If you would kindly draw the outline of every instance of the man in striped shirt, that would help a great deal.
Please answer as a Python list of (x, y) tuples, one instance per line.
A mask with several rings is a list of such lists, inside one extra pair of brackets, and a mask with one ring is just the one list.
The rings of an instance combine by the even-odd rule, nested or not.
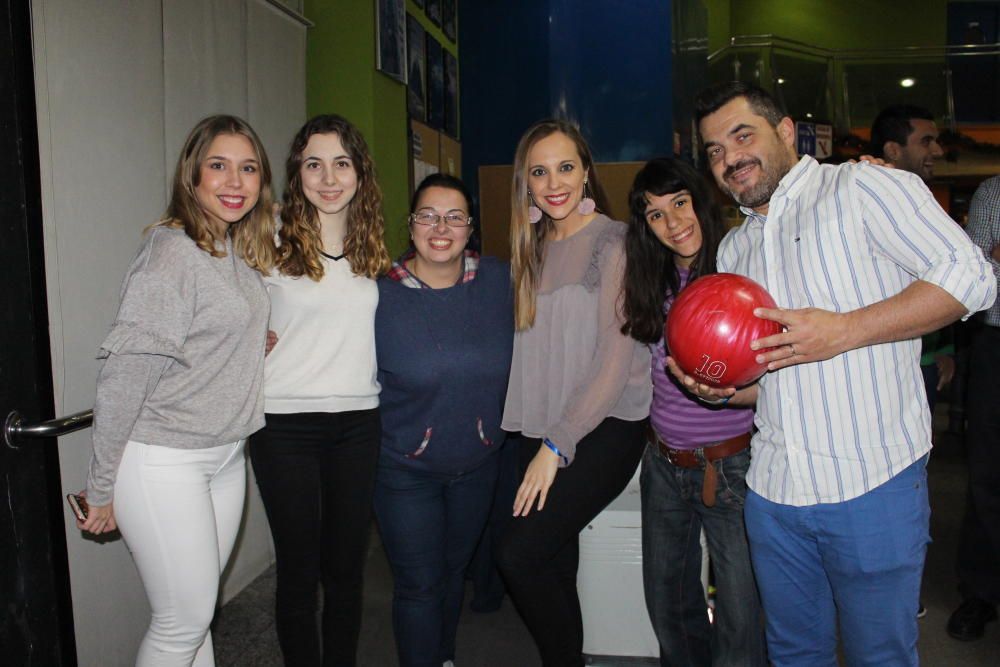
[(780, 322), (786, 331), (753, 343), (770, 372), (749, 388), (713, 389), (680, 374), (683, 383), (706, 401), (757, 406), (745, 515), (752, 559), (765, 610), (769, 655), (775, 665), (835, 666), (838, 622), (849, 664), (916, 665), (916, 609), (929, 528), (925, 464), (931, 445), (930, 423), (919, 365), (919, 336), (991, 305), (997, 289), (984, 256), (940, 208), (922, 181), (910, 173), (868, 165), (820, 165), (810, 157), (796, 158), (794, 124), (765, 91), (735, 82), (703, 91), (695, 106), (707, 161), (719, 185), (739, 203), (747, 220), (722, 241), (717, 268), (747, 276), (765, 285), (781, 308), (757, 310), (757, 315)]

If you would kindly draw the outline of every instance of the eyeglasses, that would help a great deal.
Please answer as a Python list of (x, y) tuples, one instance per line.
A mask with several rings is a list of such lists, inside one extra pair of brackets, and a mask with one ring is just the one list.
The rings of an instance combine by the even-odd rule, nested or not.
[(409, 219), (413, 223), (429, 227), (438, 225), (442, 219), (448, 227), (457, 228), (463, 228), (472, 224), (473, 218), (461, 212), (450, 212), (442, 216), (436, 213), (424, 211), (409, 215)]

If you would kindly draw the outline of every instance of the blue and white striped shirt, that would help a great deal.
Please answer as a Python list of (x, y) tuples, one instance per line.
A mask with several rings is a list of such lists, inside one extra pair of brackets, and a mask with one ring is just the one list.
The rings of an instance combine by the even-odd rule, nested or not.
[[(781, 308), (793, 309), (812, 307), (838, 312), (852, 311), (892, 297), (919, 278), (948, 291), (972, 313), (988, 307), (995, 298), (994, 278), (982, 253), (937, 204), (927, 188), (915, 174), (865, 164), (823, 165), (805, 156), (780, 182), (765, 217), (745, 208), (746, 221), (723, 239), (718, 256), (718, 270), (745, 275), (764, 285)], [(920, 338), (857, 348), (825, 361), (797, 365), (764, 375), (759, 384), (753, 454), (747, 482), (755, 492), (774, 502), (797, 506), (851, 500), (886, 482), (931, 449), (930, 421), (919, 364)]]

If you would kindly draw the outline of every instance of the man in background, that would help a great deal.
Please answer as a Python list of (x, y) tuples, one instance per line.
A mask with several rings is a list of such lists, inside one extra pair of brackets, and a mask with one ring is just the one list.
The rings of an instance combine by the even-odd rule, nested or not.
[[(949, 619), (947, 630), (950, 636), (965, 642), (983, 637), (985, 624), (997, 618), (997, 605), (1000, 600), (1000, 303), (995, 303), (986, 312), (980, 329), (974, 333), (970, 353), (968, 392), (966, 407), (968, 423), (965, 440), (969, 466), (967, 506), (961, 529), (957, 561), (957, 570), (963, 602)], [(981, 248), (991, 264), (995, 279), (1000, 286), (1000, 176), (995, 176), (981, 183), (970, 204), (968, 232), (973, 242)]]
[[(871, 154), (892, 163), (895, 167), (916, 174), (929, 185), (933, 177), (934, 164), (944, 153), (938, 141), (939, 133), (932, 114), (927, 109), (910, 105), (893, 105), (882, 110), (873, 123), (871, 130)], [(950, 327), (925, 334), (921, 340), (921, 368), (930, 411), (933, 416), (938, 391), (950, 383), (955, 374), (955, 363), (952, 331)], [(919, 615), (923, 616), (926, 612), (921, 604)]]
[(934, 162), (943, 156), (943, 151), (938, 141), (939, 133), (932, 114), (927, 109), (910, 105), (893, 105), (882, 110), (874, 120), (871, 130), (871, 149), (873, 156), (881, 158), (893, 163), (895, 167), (916, 174), (928, 184), (933, 178)]

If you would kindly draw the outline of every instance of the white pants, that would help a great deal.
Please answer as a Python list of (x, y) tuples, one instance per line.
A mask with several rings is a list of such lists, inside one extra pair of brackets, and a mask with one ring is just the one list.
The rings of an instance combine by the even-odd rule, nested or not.
[(233, 549), (242, 516), (246, 482), (244, 445), (242, 441), (208, 449), (179, 449), (128, 442), (119, 468), (114, 496), (114, 512), (121, 533), (132, 554), (152, 608), (152, 619), (137, 656), (136, 667), (215, 667), (214, 654), (209, 628), (215, 612), (220, 575)]

